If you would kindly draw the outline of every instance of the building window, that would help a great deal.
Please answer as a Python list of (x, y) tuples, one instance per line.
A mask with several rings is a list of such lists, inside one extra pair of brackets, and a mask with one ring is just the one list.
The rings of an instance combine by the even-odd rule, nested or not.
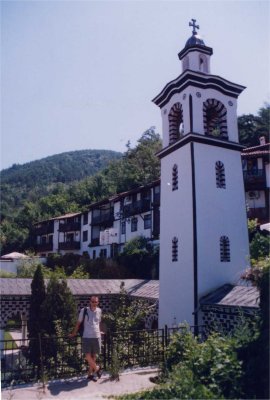
[(131, 232), (133, 232), (137, 231), (138, 219), (137, 217), (133, 217), (131, 220)]
[(151, 214), (148, 214), (144, 216), (144, 229), (151, 229)]
[(221, 161), (217, 161), (215, 165), (216, 175), (216, 187), (219, 188), (226, 188), (225, 173), (225, 169), (224, 165)]
[(105, 248), (106, 249), (101, 249), (100, 252), (99, 256), (101, 257), (99, 258), (106, 258), (107, 256), (107, 249)]
[(126, 234), (126, 223), (127, 222), (123, 221), (121, 223), (121, 234)]
[(230, 262), (230, 242), (228, 237), (226, 236), (222, 236), (220, 239), (220, 261), (223, 262)]
[(209, 99), (204, 102), (203, 107), (204, 129), (206, 135), (217, 137), (220, 137), (224, 139), (228, 139), (227, 124), (227, 110), (225, 106), (219, 101), (215, 99)]
[(209, 72), (208, 69), (207, 59), (205, 55), (200, 54), (199, 57), (199, 68), (201, 72), (207, 73)]
[(170, 111), (168, 116), (169, 122), (169, 144), (173, 144), (175, 142), (183, 136), (184, 129), (183, 124), (183, 111), (181, 103), (178, 102), (173, 105)]
[(53, 243), (53, 235), (49, 235), (48, 238), (48, 243), (51, 244)]
[(88, 240), (88, 231), (83, 231), (83, 242), (89, 241)]
[(178, 238), (176, 237), (175, 236), (172, 240), (172, 262), (178, 261)]
[(88, 213), (89, 212), (83, 214), (83, 225), (84, 225), (88, 224)]
[(173, 190), (178, 190), (178, 166), (176, 164), (173, 166), (172, 173), (172, 190), (175, 191)]

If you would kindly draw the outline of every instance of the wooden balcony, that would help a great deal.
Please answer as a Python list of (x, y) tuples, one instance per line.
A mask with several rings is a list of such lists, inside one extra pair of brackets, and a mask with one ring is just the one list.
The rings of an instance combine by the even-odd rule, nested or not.
[(49, 234), (53, 234), (54, 232), (54, 221), (50, 221), (49, 223), (40, 224), (33, 227), (33, 234), (37, 236), (40, 236)]
[(261, 224), (269, 221), (269, 211), (267, 207), (262, 207), (258, 208), (249, 208), (247, 215), (248, 215), (248, 218), (253, 219), (258, 219), (258, 222)]
[(59, 232), (65, 232), (80, 231), (81, 229), (81, 222), (69, 222), (67, 223), (59, 223)]
[(35, 248), (36, 252), (42, 252), (53, 251), (53, 243), (42, 243), (40, 244), (35, 244)]
[(59, 248), (59, 250), (79, 250), (81, 245), (80, 246), (80, 242), (76, 241), (69, 241), (65, 242), (59, 242), (58, 246)]
[(105, 213), (100, 213), (102, 214), (98, 215), (93, 216), (92, 214), (92, 219), (91, 224), (94, 225), (104, 225), (108, 227), (113, 225), (114, 217), (114, 215), (112, 211), (109, 211)]
[(263, 169), (256, 169), (252, 170), (243, 170), (245, 190), (262, 190), (266, 188), (266, 177), (265, 170)]
[(136, 201), (130, 204), (124, 205), (123, 207), (122, 214), (124, 218), (130, 217), (130, 216), (143, 213), (144, 212), (150, 211), (150, 200), (148, 199), (144, 199), (142, 200)]

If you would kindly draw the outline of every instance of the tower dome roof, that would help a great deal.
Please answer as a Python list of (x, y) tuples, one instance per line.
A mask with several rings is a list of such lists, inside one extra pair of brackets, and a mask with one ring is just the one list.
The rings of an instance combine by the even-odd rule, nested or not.
[(185, 45), (185, 49), (187, 47), (195, 46), (198, 45), (205, 46), (205, 44), (201, 37), (196, 33), (192, 35), (187, 41)]

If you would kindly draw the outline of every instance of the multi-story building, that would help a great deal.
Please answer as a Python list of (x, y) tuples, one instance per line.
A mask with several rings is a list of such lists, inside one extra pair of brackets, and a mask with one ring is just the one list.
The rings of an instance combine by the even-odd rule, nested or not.
[(242, 155), (243, 170), (245, 187), (247, 209), (249, 218), (257, 218), (260, 224), (269, 222), (269, 199), (270, 177), (270, 143), (266, 143), (265, 138), (261, 136), (260, 141), (260, 145), (254, 147), (250, 147), (243, 150)]
[[(33, 236), (35, 250), (40, 255), (46, 256), (50, 253), (57, 253), (64, 254), (68, 253), (87, 254), (94, 259), (98, 257), (111, 257), (121, 250), (126, 242), (136, 236), (142, 235), (158, 243), (160, 228), (160, 181), (158, 180), (151, 184), (113, 196), (90, 205), (89, 210), (83, 213), (72, 213), (36, 223), (34, 227)], [(242, 158), (244, 182), (246, 196), (247, 214), (248, 218), (257, 218), (260, 225), (269, 221), (269, 207), (270, 169), (269, 165), (270, 143), (265, 143), (265, 138), (261, 138), (260, 145), (244, 149), (241, 154)]]
[(143, 236), (150, 239), (154, 242), (158, 242), (159, 234), (160, 180), (158, 180), (148, 185), (143, 186), (126, 192), (115, 195), (101, 201), (91, 204), (87, 212), (67, 214), (36, 223), (33, 230), (33, 244), (38, 255), (46, 256), (52, 253), (67, 254), (65, 253), (85, 254), (89, 255), (92, 259), (99, 257), (111, 257), (117, 254), (123, 247), (126, 242), (137, 236)]

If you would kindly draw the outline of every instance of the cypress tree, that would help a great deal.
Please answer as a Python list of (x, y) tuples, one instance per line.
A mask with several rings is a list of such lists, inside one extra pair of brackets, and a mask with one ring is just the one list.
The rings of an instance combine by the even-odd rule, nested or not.
[(44, 280), (40, 264), (36, 269), (31, 285), (31, 291), (30, 304), (28, 326), (28, 336), (30, 340), (29, 343), (29, 357), (31, 362), (36, 365), (40, 366), (40, 354), (38, 342), (38, 334), (41, 333), (42, 327), (42, 316), (41, 307), (46, 297), (46, 292)]
[(50, 335), (54, 335), (57, 333), (56, 328), (56, 322), (59, 321), (64, 334), (66, 334), (70, 332), (76, 320), (77, 312), (75, 302), (72, 294), (70, 290), (67, 285), (67, 281), (64, 279), (59, 279), (53, 274), (48, 284), (47, 289), (47, 293), (46, 298), (42, 305), (42, 310), (43, 320), (42, 325), (45, 333)]

